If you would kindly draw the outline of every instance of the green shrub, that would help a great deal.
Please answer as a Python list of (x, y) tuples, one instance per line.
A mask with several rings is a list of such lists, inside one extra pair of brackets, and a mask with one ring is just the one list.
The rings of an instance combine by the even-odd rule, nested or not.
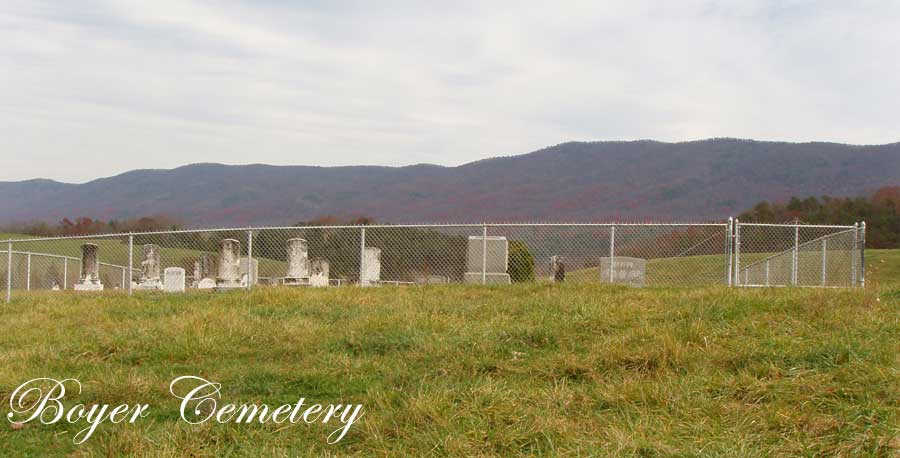
[(534, 259), (525, 243), (513, 240), (509, 242), (509, 262), (508, 271), (512, 282), (527, 282), (535, 280), (534, 263)]

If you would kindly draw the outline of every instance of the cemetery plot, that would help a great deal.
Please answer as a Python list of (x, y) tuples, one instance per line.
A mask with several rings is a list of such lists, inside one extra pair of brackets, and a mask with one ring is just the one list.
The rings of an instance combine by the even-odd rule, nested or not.
[(182, 231), (12, 241), (14, 248), (4, 265), (11, 274), (7, 280), (14, 290), (42, 289), (87, 291), (176, 292), (191, 290), (227, 291), (270, 286), (311, 287), (404, 285), (462, 283), (500, 285), (524, 282), (581, 282), (612, 283), (640, 287), (725, 285), (754, 286), (859, 286), (864, 278), (864, 228), (853, 226), (811, 226), (712, 223), (704, 224), (525, 224), (388, 226), (333, 226)]

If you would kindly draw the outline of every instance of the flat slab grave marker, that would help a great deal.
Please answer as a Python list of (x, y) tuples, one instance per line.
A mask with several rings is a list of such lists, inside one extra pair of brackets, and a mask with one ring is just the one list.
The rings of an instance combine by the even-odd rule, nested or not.
[(505, 236), (489, 236), (485, 238), (481, 236), (469, 236), (467, 251), (467, 269), (464, 275), (464, 283), (482, 284), (482, 271), (484, 266), (486, 284), (511, 284), (510, 276), (507, 272), (508, 266), (508, 242)]
[(646, 283), (646, 260), (639, 258), (616, 256), (614, 259), (613, 274), (611, 279), (610, 274), (610, 257), (604, 257), (600, 259), (600, 281), (603, 283), (611, 283), (624, 284), (637, 287), (643, 287)]

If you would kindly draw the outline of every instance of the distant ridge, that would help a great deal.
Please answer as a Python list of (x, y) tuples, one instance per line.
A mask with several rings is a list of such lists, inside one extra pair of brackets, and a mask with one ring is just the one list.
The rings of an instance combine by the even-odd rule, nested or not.
[(0, 223), (42, 220), (51, 222), (65, 217), (88, 216), (109, 219), (161, 214), (174, 216), (193, 226), (289, 224), (326, 215), (349, 217), (368, 216), (382, 222), (601, 221), (614, 219), (679, 221), (717, 219), (742, 211), (759, 201), (814, 195), (852, 196), (871, 192), (882, 186), (900, 184), (900, 143), (861, 146), (821, 142), (794, 143), (731, 139), (714, 139), (675, 143), (651, 141), (567, 142), (523, 155), (492, 158), (453, 167), (424, 164), (402, 167), (360, 166), (339, 167), (195, 164), (168, 170), (137, 170), (81, 184), (70, 184), (42, 179), (0, 183)]

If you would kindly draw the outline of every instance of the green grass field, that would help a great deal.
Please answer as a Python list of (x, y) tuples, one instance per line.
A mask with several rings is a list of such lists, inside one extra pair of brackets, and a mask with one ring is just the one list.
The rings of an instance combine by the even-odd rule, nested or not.
[[(133, 425), (104, 425), (83, 445), (74, 445), (72, 436), (86, 425), (25, 425), (23, 429), (0, 428), (2, 456), (219, 456), (390, 455), (515, 456), (519, 455), (682, 456), (893, 456), (900, 452), (900, 319), (900, 256), (897, 251), (869, 250), (867, 291), (799, 289), (639, 289), (574, 282), (561, 285), (538, 283), (490, 287), (460, 285), (412, 287), (301, 289), (259, 288), (249, 293), (161, 295), (88, 294), (37, 292), (18, 295), (0, 310), (6, 332), (0, 334), (0, 390), (4, 414), (9, 411), (9, 395), (19, 384), (36, 377), (79, 378), (85, 390), (69, 403), (150, 403), (150, 416)], [(283, 404), (303, 398), (322, 403), (363, 403), (365, 414), (340, 443), (328, 446), (325, 439), (335, 426), (279, 425), (188, 425), (179, 419), (177, 400), (168, 393), (169, 381), (180, 375), (197, 375), (222, 384), (223, 402)]]

